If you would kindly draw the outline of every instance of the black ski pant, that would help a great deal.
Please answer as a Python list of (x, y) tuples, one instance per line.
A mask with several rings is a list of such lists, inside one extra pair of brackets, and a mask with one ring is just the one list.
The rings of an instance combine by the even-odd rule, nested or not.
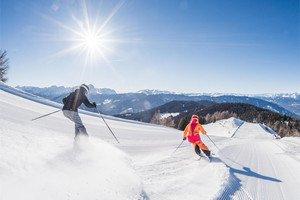
[[(200, 156), (202, 156), (201, 153), (201, 151), (198, 145), (195, 145), (195, 153)], [(209, 150), (203, 150), (202, 150), (204, 154), (205, 152), (205, 155), (209, 157), (211, 153)]]

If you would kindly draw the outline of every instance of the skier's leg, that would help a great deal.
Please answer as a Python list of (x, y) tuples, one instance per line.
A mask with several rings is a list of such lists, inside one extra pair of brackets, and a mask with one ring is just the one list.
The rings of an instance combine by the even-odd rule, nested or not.
[(79, 129), (75, 123), (75, 138), (79, 133)]
[(211, 151), (209, 150), (202, 150), (206, 155), (206, 156), (210, 157), (211, 155)]
[(200, 140), (197, 144), (200, 148), (206, 155), (206, 156), (210, 157), (211, 152), (210, 151), (206, 145), (201, 141)]
[(199, 146), (196, 144), (194, 144), (195, 153), (200, 156), (201, 156), (201, 152)]
[(63, 110), (63, 115), (70, 120), (74, 122), (73, 117), (73, 111), (65, 110)]
[(76, 129), (75, 134), (76, 134), (75, 136), (79, 135), (77, 134), (82, 134), (88, 136), (85, 126), (84, 126), (80, 117), (78, 113), (79, 112), (74, 112), (74, 117), (73, 117), (75, 124), (75, 131)]
[(75, 139), (77, 135), (81, 133), (85, 135), (88, 135), (84, 126), (79, 115), (78, 116), (78, 112), (76, 112), (68, 110), (63, 110), (63, 113), (65, 117), (69, 119), (73, 122), (75, 123)]

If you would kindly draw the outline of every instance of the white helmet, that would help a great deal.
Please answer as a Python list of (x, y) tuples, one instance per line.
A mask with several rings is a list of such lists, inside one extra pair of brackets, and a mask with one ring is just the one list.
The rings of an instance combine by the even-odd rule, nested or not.
[(79, 87), (82, 88), (87, 92), (89, 91), (89, 87), (85, 84), (83, 84)]

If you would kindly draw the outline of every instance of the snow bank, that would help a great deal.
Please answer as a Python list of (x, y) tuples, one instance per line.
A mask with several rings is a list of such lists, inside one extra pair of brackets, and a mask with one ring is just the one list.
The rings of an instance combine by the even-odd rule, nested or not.
[(242, 120), (231, 117), (232, 118), (216, 121), (215, 123), (211, 123), (204, 126), (205, 130), (209, 133), (207, 134), (217, 136), (224, 137), (232, 137), (238, 129), (244, 122)]
[(263, 139), (277, 139), (281, 137), (273, 130), (269, 127), (265, 125), (261, 124), (244, 122), (242, 120), (231, 117), (231, 118), (223, 120), (216, 121), (215, 123), (208, 124), (204, 126), (205, 130), (207, 131), (209, 135), (217, 136), (221, 137), (250, 139), (250, 138)]
[(20, 123), (16, 123), (6, 120), (1, 114), (0, 119), (0, 139), (1, 143), (0, 154), (0, 182), (1, 188), (0, 195), (1, 199), (21, 199), (25, 200), (40, 199), (114, 199), (139, 199), (142, 192), (142, 188), (140, 180), (131, 166), (130, 161), (126, 155), (116, 148), (101, 140), (91, 137), (89, 140), (84, 138), (74, 143), (72, 137), (28, 124)]
[(231, 118), (223, 120), (218, 121), (218, 123), (226, 127), (234, 129), (235, 128), (236, 128), (244, 123), (244, 121), (233, 117), (231, 117)]
[(18, 89), (12, 87), (5, 84), (1, 82), (0, 83), (0, 89), (11, 94), (13, 94), (29, 100), (30, 100), (47, 105), (58, 108), (62, 108), (62, 104), (57, 103), (41, 97), (34, 95)]
[(274, 138), (278, 139), (282, 138), (276, 133), (278, 132), (276, 132), (271, 128), (263, 124), (259, 124), (261, 127), (262, 128), (266, 131), (270, 133)]
[(196, 166), (186, 174), (184, 180), (182, 180), (180, 184), (181, 188), (178, 188), (177, 194), (183, 194), (179, 198), (174, 195), (169, 199), (177, 199), (179, 200), (184, 199), (188, 200), (199, 199), (217, 199), (220, 193), (223, 189), (228, 183), (229, 177), (229, 171), (227, 167), (222, 163), (211, 163), (203, 167), (199, 166)]
[(255, 138), (256, 139), (273, 139), (277, 138), (277, 134), (273, 131), (270, 131), (273, 129), (270, 129), (270, 128), (260, 124), (252, 123), (245, 122), (236, 132), (233, 136), (234, 138), (247, 139)]

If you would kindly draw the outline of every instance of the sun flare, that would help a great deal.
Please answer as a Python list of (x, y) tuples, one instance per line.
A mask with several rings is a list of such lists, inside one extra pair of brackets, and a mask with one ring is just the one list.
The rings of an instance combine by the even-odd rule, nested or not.
[(98, 43), (99, 45), (100, 43), (101, 42), (99, 37), (94, 33), (88, 32), (85, 36), (84, 34), (83, 41), (83, 45), (90, 50), (93, 51), (96, 49)]
[(70, 53), (75, 52), (85, 55), (85, 64), (89, 64), (101, 60), (111, 66), (109, 62), (108, 55), (114, 53), (114, 46), (118, 43), (122, 42), (121, 38), (116, 38), (113, 33), (117, 32), (117, 28), (112, 31), (112, 27), (109, 25), (114, 16), (122, 6), (124, 3), (124, 1), (120, 1), (105, 18), (101, 18), (98, 16), (94, 16), (88, 11), (87, 6), (85, 1), (81, 1), (83, 2), (82, 9), (84, 14), (80, 17), (73, 15), (71, 17), (75, 23), (72, 25), (67, 25), (62, 22), (49, 17), (42, 14), (43, 17), (53, 22), (61, 28), (69, 33), (65, 38), (61, 38), (60, 40), (69, 42), (70, 46), (59, 51), (55, 53), (52, 57), (60, 57)]
[(103, 37), (95, 31), (91, 30), (87, 30), (78, 36), (78, 40), (75, 41), (75, 44), (78, 43), (81, 51), (85, 53), (88, 57), (89, 60), (92, 61), (96, 59), (97, 57), (105, 55), (105, 46), (106, 40), (105, 42), (105, 37)]

